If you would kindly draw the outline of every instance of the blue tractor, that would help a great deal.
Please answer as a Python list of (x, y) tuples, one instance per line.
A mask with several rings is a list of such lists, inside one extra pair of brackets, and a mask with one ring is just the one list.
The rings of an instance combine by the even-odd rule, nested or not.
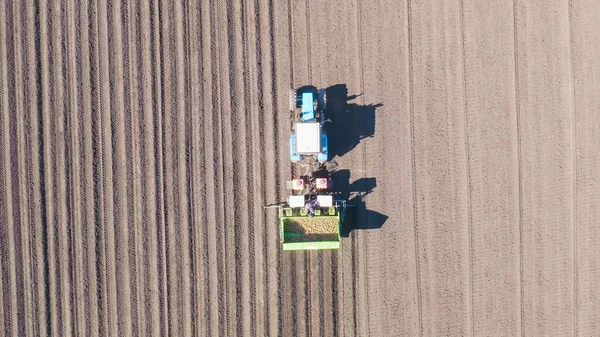
[(305, 158), (310, 157), (316, 158), (318, 162), (323, 163), (328, 160), (328, 140), (323, 125), (325, 121), (324, 113), (326, 109), (326, 92), (324, 88), (319, 90), (313, 86), (304, 86), (296, 90), (290, 91), (290, 109), (292, 113), (292, 127), (293, 131), (290, 140), (290, 158), (292, 162), (298, 162)]

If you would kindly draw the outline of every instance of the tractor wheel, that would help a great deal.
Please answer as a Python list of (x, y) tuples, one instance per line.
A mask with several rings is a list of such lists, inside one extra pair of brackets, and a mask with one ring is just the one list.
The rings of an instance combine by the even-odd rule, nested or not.
[(319, 101), (320, 109), (323, 111), (325, 111), (327, 107), (327, 100), (326, 93), (326, 89), (319, 89)]
[(290, 111), (294, 111), (296, 108), (296, 90), (292, 89), (291, 88), (289, 95), (289, 107)]

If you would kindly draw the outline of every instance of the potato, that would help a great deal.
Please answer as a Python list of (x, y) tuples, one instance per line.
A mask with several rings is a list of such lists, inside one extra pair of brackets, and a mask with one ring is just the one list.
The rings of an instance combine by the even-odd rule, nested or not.
[(316, 216), (312, 218), (307, 217), (305, 218), (286, 219), (284, 228), (285, 234), (285, 242), (302, 242), (325, 241), (338, 241), (338, 218), (322, 217)]

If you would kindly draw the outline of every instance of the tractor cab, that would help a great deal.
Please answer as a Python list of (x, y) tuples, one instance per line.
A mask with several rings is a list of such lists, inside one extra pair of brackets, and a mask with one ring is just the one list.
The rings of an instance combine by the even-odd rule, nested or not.
[(312, 92), (303, 92), (301, 98), (301, 121), (306, 123), (307, 122), (314, 122), (316, 119), (316, 106), (314, 96)]
[(303, 157), (310, 156), (315, 156), (319, 162), (325, 162), (328, 158), (327, 136), (323, 128), (324, 118), (324, 112), (326, 104), (325, 89), (319, 91), (313, 86), (306, 86), (297, 90), (293, 90), (290, 95), (290, 106), (293, 116), (293, 133), (290, 139), (290, 156), (292, 162), (299, 162)]

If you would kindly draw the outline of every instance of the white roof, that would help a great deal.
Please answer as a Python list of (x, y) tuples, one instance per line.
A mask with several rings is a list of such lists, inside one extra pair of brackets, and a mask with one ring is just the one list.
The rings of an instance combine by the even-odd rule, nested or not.
[(333, 205), (333, 199), (331, 195), (318, 195), (317, 197), (317, 201), (318, 201), (320, 206), (323, 207), (329, 207)]
[(304, 207), (305, 205), (304, 200), (305, 202), (305, 197), (302, 195), (298, 195), (300, 196), (289, 196), (288, 199), (288, 205), (293, 208), (300, 207)]
[(296, 137), (296, 153), (301, 154), (317, 154), (321, 152), (321, 147), (320, 143), (321, 139), (321, 125), (318, 123), (295, 123)]

